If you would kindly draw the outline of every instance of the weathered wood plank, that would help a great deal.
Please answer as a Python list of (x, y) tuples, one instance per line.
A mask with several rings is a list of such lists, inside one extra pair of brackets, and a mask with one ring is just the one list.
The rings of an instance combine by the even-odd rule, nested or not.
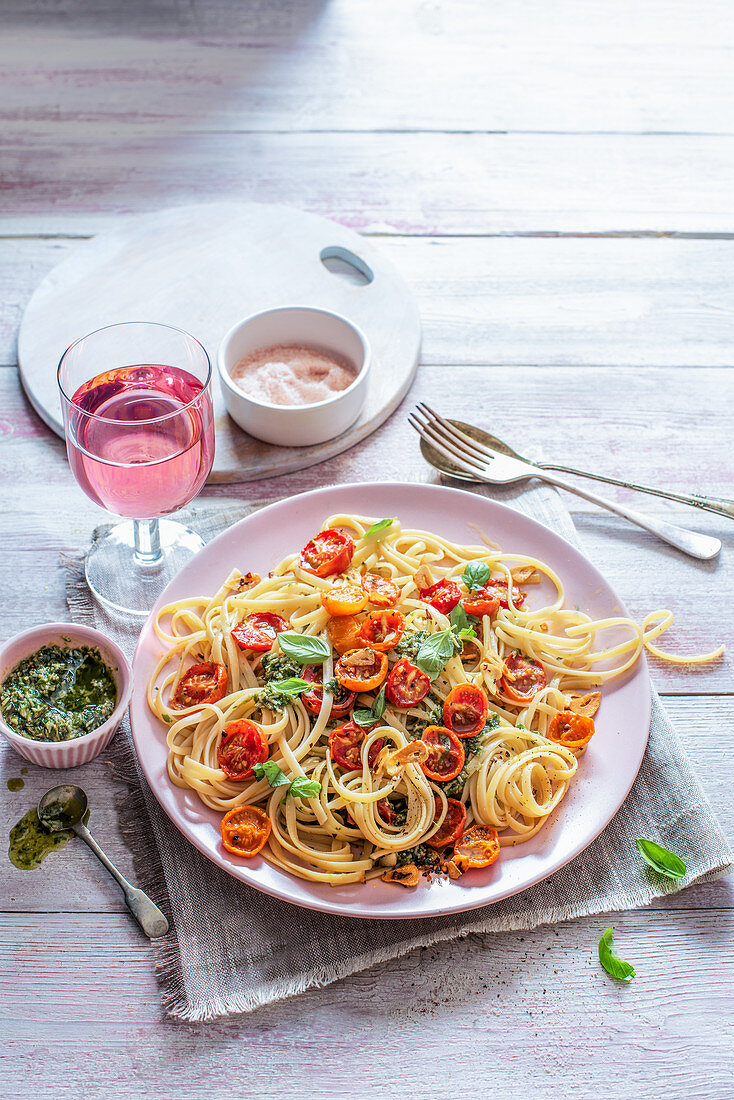
[[(423, 361), (428, 363), (493, 364), (498, 365), (731, 366), (734, 341), (734, 285), (730, 279), (734, 242), (728, 240), (569, 238), (384, 238), (381, 246), (402, 273), (417, 299), (424, 326)], [(14, 363), (16, 332), (23, 308), (39, 280), (80, 242), (30, 239), (0, 241), (0, 363)], [(712, 395), (701, 394), (704, 404)]]
[[(614, 915), (617, 948), (638, 970), (633, 983), (621, 987), (601, 972), (595, 949), (606, 919), (582, 919), (557, 929), (479, 937), (427, 949), (237, 1019), (196, 1026), (177, 1026), (161, 1019), (149, 949), (119, 916), (13, 916), (2, 921), (4, 1035), (7, 1087), (11, 1095), (27, 1095), (29, 1079), (39, 1100), (82, 1094), (90, 1098), (152, 1094), (183, 1100), (195, 1095), (225, 1100), (232, 1095), (233, 1066), (239, 1074), (246, 1051), (248, 1093), (259, 1097), (276, 1089), (281, 1097), (367, 1098), (389, 1081), (392, 1096), (443, 1100), (449, 1075), (452, 1091), (474, 1098), (498, 1091), (513, 1100), (525, 1097), (620, 1095), (659, 1100), (661, 1084), (671, 1098), (730, 1096), (732, 1051), (730, 916), (714, 910), (707, 914), (633, 913)], [(559, 1041), (559, 1005), (563, 1005), (563, 1039)], [(405, 1053), (429, 1048), (430, 1059)], [(673, 979), (683, 988), (671, 996)]]
[[(185, 135), (116, 135), (114, 142), (91, 142), (83, 129), (59, 142), (55, 129), (36, 135), (25, 130), (4, 141), (4, 196), (0, 235), (58, 234), (91, 235), (117, 221), (121, 212), (144, 212), (156, 206), (227, 200), (280, 202), (331, 217), (367, 233), (411, 234), (608, 233), (731, 233), (734, 229), (729, 187), (734, 173), (734, 138), (708, 135), (417, 134), (293, 133), (277, 134), (213, 133)], [(325, 162), (339, 165), (334, 178), (324, 174)]]
[(550, 4), (529, 0), (508, 6), (470, 0), (427, 7), (418, 0), (397, 4), (389, 0), (332, 4), (316, 1), (240, 4), (235, 0), (189, 5), (166, 0), (75, 7), (27, 0), (6, 10), (1, 63), (6, 76), (2, 105), (3, 132), (74, 134), (81, 125), (94, 144), (117, 140), (118, 131), (169, 133), (173, 130), (401, 130), (422, 128), (459, 130), (732, 132), (734, 89), (732, 81), (732, 27), (727, 0), (708, 0), (704, 15), (686, 0), (619, 0), (618, 4), (580, 7), (571, 0)]
[[(19, 871), (6, 859), (0, 860), (0, 910), (19, 912), (125, 912), (124, 902), (116, 884), (80, 842), (73, 841), (61, 853), (50, 856), (39, 871)], [(0, 835), (6, 836), (12, 827), (49, 787), (57, 783), (82, 781), (90, 800), (90, 827), (107, 853), (126, 875), (133, 876), (132, 860), (120, 833), (113, 795), (118, 788), (105, 755), (85, 767), (83, 777), (79, 771), (53, 772), (26, 763), (3, 743), (0, 749), (0, 783), (4, 789), (7, 778), (20, 777), (20, 766), (28, 766), (24, 790), (14, 793), (4, 790), (0, 806)], [(666, 697), (668, 711), (696, 767), (700, 779), (726, 834), (734, 837), (734, 810), (730, 797), (730, 778), (720, 766), (722, 737), (734, 722), (734, 698), (703, 697), (687, 698)], [(734, 908), (734, 881), (723, 879), (699, 885), (652, 903), (651, 909), (683, 909)]]

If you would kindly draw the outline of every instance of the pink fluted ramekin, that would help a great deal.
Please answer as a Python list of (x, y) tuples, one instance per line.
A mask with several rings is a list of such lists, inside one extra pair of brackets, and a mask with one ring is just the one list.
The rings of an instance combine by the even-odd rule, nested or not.
[(0, 645), (0, 684), (19, 662), (45, 645), (57, 645), (63, 647), (86, 645), (98, 648), (113, 677), (117, 690), (117, 704), (111, 716), (97, 729), (70, 740), (59, 742), (38, 741), (21, 736), (8, 727), (0, 715), (0, 731), (13, 748), (23, 757), (34, 764), (50, 768), (72, 768), (91, 761), (110, 743), (127, 709), (132, 689), (132, 675), (130, 665), (121, 649), (103, 634), (93, 628), (73, 623), (52, 623), (40, 625), (17, 635)]

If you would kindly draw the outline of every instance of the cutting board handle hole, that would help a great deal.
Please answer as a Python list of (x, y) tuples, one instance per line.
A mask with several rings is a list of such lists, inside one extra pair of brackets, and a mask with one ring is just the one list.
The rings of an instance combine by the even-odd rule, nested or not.
[(320, 259), (325, 268), (332, 273), (355, 285), (364, 286), (374, 282), (374, 273), (367, 263), (349, 249), (339, 246), (330, 246), (321, 250)]

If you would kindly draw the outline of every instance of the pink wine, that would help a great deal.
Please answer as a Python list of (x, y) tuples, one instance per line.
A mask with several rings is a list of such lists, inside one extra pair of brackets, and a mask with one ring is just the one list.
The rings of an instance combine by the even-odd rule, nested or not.
[(188, 503), (201, 490), (211, 469), (214, 453), (213, 414), (209, 390), (204, 394), (202, 383), (193, 375), (179, 368), (147, 363), (115, 369), (88, 380), (75, 392), (68, 414), (67, 449), (72, 470), (80, 486), (91, 499), (114, 514), (135, 519), (148, 519), (173, 512)]

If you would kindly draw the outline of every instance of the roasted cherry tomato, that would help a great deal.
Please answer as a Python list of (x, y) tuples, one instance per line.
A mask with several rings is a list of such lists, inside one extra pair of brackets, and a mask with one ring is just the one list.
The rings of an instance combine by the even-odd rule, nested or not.
[(392, 824), (397, 817), (397, 813), (392, 803), (387, 798), (378, 800), (376, 806), (377, 816), (386, 824)]
[[(371, 730), (361, 727), (351, 720), (331, 731), (328, 739), (329, 751), (334, 762), (346, 770), (352, 770), (361, 768), (361, 745), (365, 736)], [(370, 747), (368, 754), (368, 765), (372, 767), (383, 745), (383, 740), (379, 737)], [(377, 723), (370, 728), (374, 729)]]
[(368, 597), (368, 602), (374, 606), (381, 607), (391, 607), (400, 600), (400, 589), (394, 582), (374, 573), (367, 573), (363, 578), (363, 585)]
[(389, 702), (396, 707), (406, 709), (413, 707), (427, 695), (430, 689), (430, 679), (428, 675), (404, 657), (394, 665), (387, 678), (386, 689), (386, 696)]
[(427, 778), (441, 782), (450, 780), (456, 777), (464, 766), (465, 758), (465, 751), (460, 741), (453, 732), (444, 727), (436, 726), (429, 726), (424, 731), (421, 739), (429, 747), (429, 758), (420, 765)]
[(444, 724), (460, 738), (470, 737), (484, 728), (488, 714), (488, 702), (485, 692), (474, 684), (461, 684), (454, 687), (449, 693), (444, 703), (443, 710)]
[(560, 744), (573, 751), (585, 747), (595, 732), (595, 725), (592, 718), (568, 711), (556, 713), (550, 723), (547, 734), (549, 739)]
[(351, 616), (364, 609), (367, 603), (367, 594), (361, 584), (344, 581), (322, 592), (321, 599), (323, 605), (331, 616)]
[(496, 614), (500, 606), (500, 598), (488, 586), (473, 592), (462, 599), (462, 605), (466, 613), (471, 616), (480, 617), (487, 615), (491, 617)]
[(268, 815), (255, 806), (244, 805), (231, 809), (223, 818), (221, 824), (221, 833), (224, 846), (227, 850), (237, 855), (250, 858), (258, 854), (269, 838), (272, 826)]
[(289, 630), (289, 623), (276, 614), (268, 612), (257, 612), (249, 615), (231, 631), (231, 635), (241, 648), (261, 652), (270, 650), (278, 633)]
[[(323, 698), (323, 668), (319, 666), (306, 666), (302, 672), (302, 678), (314, 685), (310, 691), (301, 694), (301, 700), (311, 714), (318, 716), (321, 710)], [(348, 691), (340, 684), (337, 691), (332, 697), (331, 717), (336, 718), (342, 717), (350, 711), (356, 699), (354, 692)]]
[(217, 756), (218, 765), (229, 779), (235, 781), (244, 781), (253, 777), (255, 764), (267, 760), (269, 753), (268, 740), (262, 729), (257, 724), (245, 719), (240, 719), (227, 724), (224, 729)]
[(318, 533), (302, 550), (299, 557), (299, 564), (302, 569), (322, 578), (347, 571), (354, 553), (355, 545), (351, 537), (335, 529), (328, 529)]
[(227, 671), (224, 666), (213, 662), (201, 662), (190, 667), (182, 676), (169, 702), (169, 706), (175, 709), (184, 709), (197, 705), (216, 702), (223, 698), (226, 693), (227, 681)]
[(420, 590), (421, 598), (447, 616), (457, 605), (461, 599), (461, 591), (455, 582), (444, 578), (428, 588)]
[[(464, 803), (448, 797), (448, 804), (446, 814), (440, 828), (425, 843), (434, 848), (442, 848), (455, 842), (463, 831), (467, 816), (467, 810)], [(436, 806), (436, 815), (438, 816), (440, 803), (437, 799)]]
[(343, 655), (335, 665), (334, 673), (339, 683), (350, 691), (359, 692), (366, 692), (379, 687), (387, 675), (388, 663), (387, 655), (369, 647), (358, 648), (354, 649)]
[(327, 625), (327, 631), (332, 645), (338, 654), (342, 655), (358, 645), (361, 626), (361, 622), (354, 616), (342, 616), (330, 619)]
[(386, 652), (397, 644), (402, 636), (405, 628), (405, 619), (401, 613), (393, 610), (381, 610), (368, 614), (362, 625), (360, 632), (360, 640), (369, 646), (381, 652)]
[[(495, 579), (491, 578), (487, 584), (482, 590), (483, 597), (489, 599), (495, 598), (499, 600), (499, 606), (505, 609), (509, 609), (508, 594), (508, 587), (506, 579)], [(511, 595), (513, 603), (516, 608), (520, 607), (524, 602), (526, 593), (513, 585), (511, 591)], [(474, 599), (479, 594), (473, 593)]]
[(472, 825), (455, 844), (453, 860), (462, 870), (487, 867), (496, 861), (500, 853), (500, 847), (498, 834), (495, 828), (482, 825)]
[(518, 653), (513, 653), (504, 660), (503, 672), (500, 682), (500, 691), (507, 698), (515, 703), (524, 704), (530, 701), (537, 692), (547, 684), (547, 677), (542, 665), (533, 659), (525, 657)]

